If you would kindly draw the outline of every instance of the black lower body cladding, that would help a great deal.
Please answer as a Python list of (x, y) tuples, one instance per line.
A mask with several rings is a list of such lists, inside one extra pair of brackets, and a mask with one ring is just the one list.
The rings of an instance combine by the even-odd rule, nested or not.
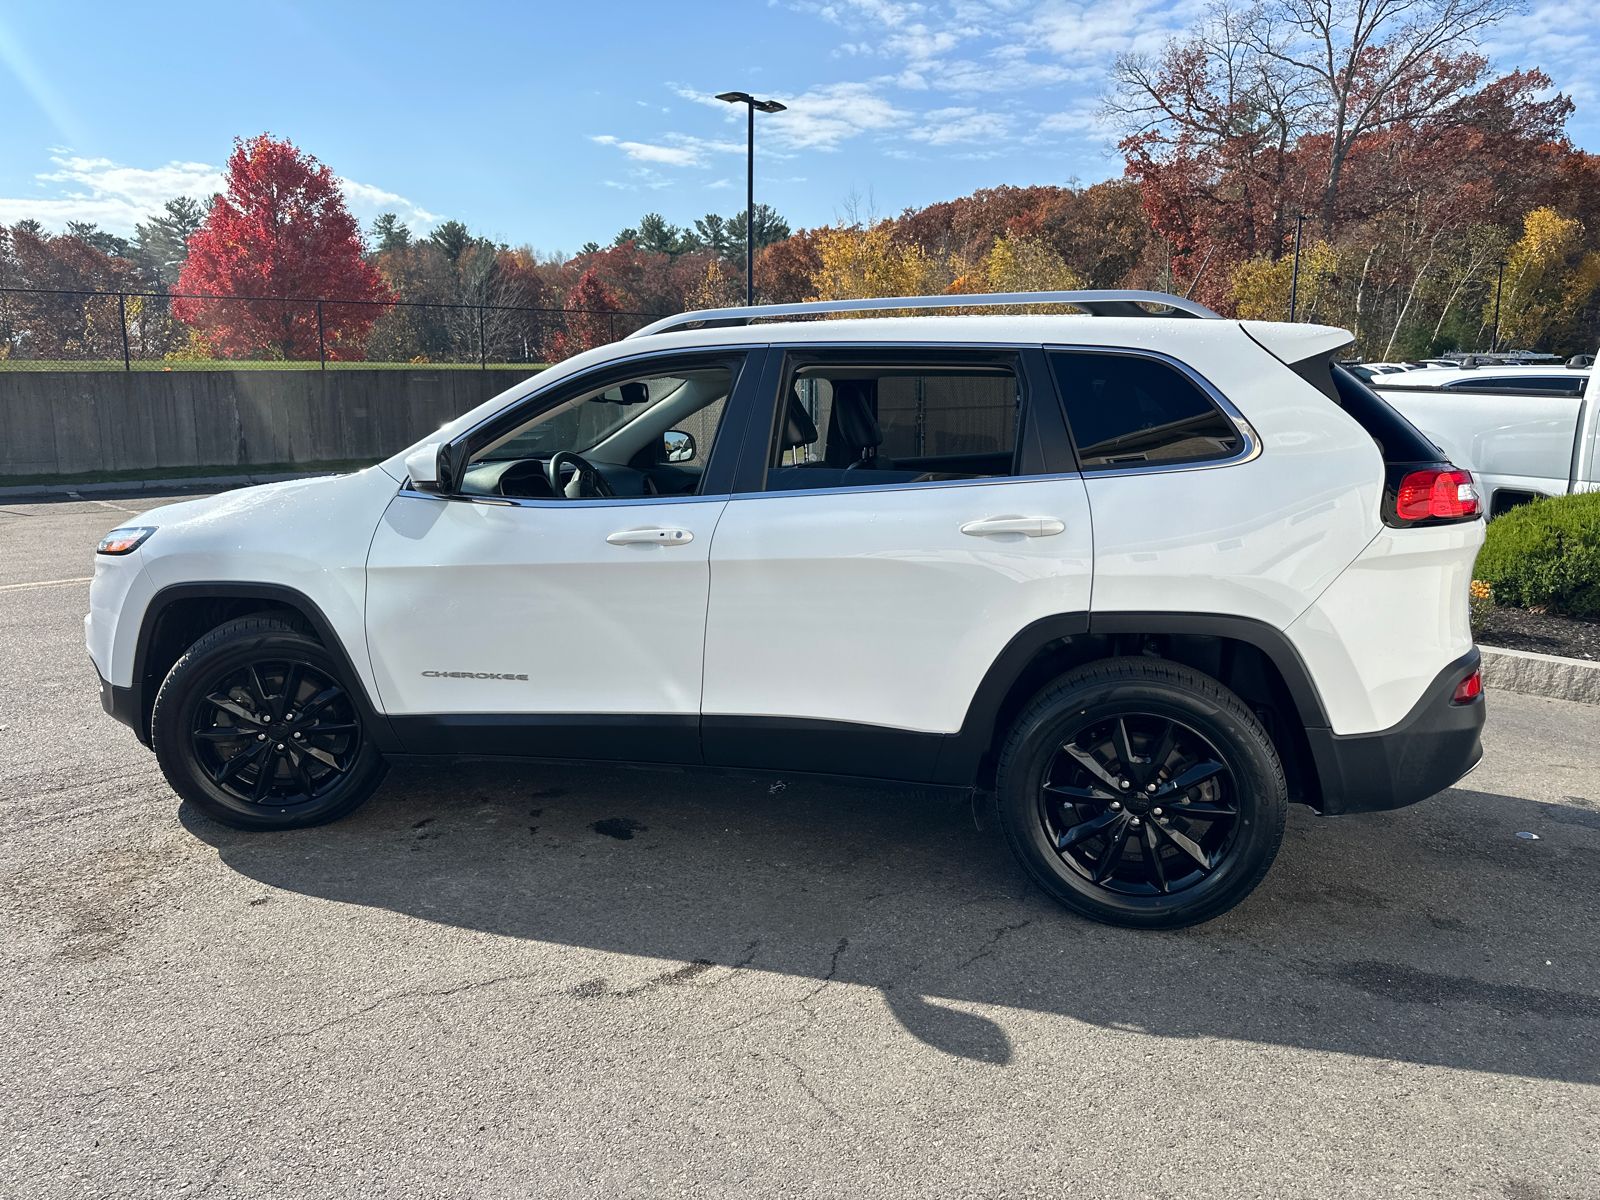
[(1479, 668), (1481, 656), (1475, 648), (1442, 670), (1404, 719), (1385, 731), (1369, 734), (1339, 735), (1326, 728), (1307, 730), (1323, 787), (1323, 814), (1334, 815), (1386, 810), (1409, 806), (1453, 785), (1482, 759), (1481, 733), (1487, 715), (1483, 693), (1462, 704), (1451, 700), (1458, 684)]

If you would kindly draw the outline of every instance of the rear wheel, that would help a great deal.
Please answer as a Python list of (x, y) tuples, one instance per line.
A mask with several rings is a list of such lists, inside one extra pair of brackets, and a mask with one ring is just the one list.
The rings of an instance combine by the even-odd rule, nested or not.
[(1032, 877), (1063, 905), (1098, 921), (1141, 928), (1177, 928), (1204, 922), (1229, 910), (1259, 885), (1277, 854), (1287, 814), (1287, 791), (1282, 768), (1265, 730), (1240, 699), (1216, 680), (1178, 664), (1143, 657), (1095, 662), (1064, 676), (1041, 693), (1019, 717), (1001, 754), (997, 786), (1000, 816), (1011, 846)]
[(171, 669), (158, 694), (152, 718), (152, 740), (162, 769), (174, 791), (219, 822), (245, 830), (282, 830), (327, 823), (349, 814), (370, 796), (386, 773), (386, 763), (371, 741), (340, 666), (321, 644), (292, 622), (274, 617), (250, 617), (228, 622), (196, 642)]

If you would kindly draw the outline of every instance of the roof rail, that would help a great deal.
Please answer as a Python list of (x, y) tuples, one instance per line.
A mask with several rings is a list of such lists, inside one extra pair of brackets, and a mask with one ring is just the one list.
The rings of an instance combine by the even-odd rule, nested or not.
[[(1055, 304), (1074, 307), (1096, 316), (1172, 317), (1221, 319), (1220, 314), (1192, 300), (1160, 292), (1133, 290), (1104, 289), (1075, 291), (942, 295), (843, 300), (702, 310), (678, 314), (651, 324), (627, 336), (633, 339), (687, 326), (715, 327), (745, 325), (755, 320), (822, 314), (892, 310)], [(1158, 305), (1169, 311), (1155, 312), (1140, 305)]]

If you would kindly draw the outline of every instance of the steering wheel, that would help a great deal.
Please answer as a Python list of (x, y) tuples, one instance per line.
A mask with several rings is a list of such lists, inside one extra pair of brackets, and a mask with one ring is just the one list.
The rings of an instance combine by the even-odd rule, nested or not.
[[(616, 494), (604, 477), (593, 465), (577, 454), (569, 451), (560, 451), (551, 456), (546, 465), (546, 478), (554, 497), (582, 498), (586, 495), (597, 497), (611, 497)], [(562, 467), (569, 465), (573, 468), (578, 495), (574, 497), (569, 496), (560, 480)]]

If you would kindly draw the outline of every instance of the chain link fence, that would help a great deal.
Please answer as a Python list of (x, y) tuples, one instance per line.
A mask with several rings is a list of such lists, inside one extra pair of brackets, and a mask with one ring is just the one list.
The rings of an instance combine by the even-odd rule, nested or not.
[(625, 336), (666, 314), (572, 308), (395, 301), (352, 301), (326, 298), (213, 296), (205, 294), (47, 290), (0, 287), (0, 371), (319, 369), (422, 365), (463, 369), (545, 364)]

